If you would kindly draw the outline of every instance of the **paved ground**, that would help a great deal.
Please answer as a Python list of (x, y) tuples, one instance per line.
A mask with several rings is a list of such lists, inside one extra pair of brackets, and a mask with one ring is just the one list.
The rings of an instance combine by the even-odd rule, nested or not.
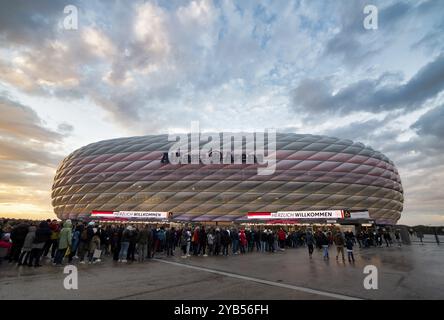
[[(375, 248), (355, 251), (356, 263), (352, 265), (348, 263), (337, 262), (334, 257), (328, 261), (323, 260), (320, 252), (316, 251), (313, 259), (309, 260), (305, 249), (292, 249), (273, 254), (266, 254), (255, 253), (244, 255), (224, 257), (193, 257), (186, 259), (178, 257), (169, 258), (163, 257), (143, 263), (119, 264), (107, 259), (100, 264), (90, 265), (79, 265), (79, 290), (65, 290), (63, 286), (63, 269), (46, 265), (41, 268), (18, 267), (4, 263), (0, 268), (0, 299), (207, 299), (348, 299), (352, 298), (369, 299), (444, 299), (444, 246), (427, 244), (386, 248)], [(364, 277), (363, 268), (370, 263), (378, 268), (378, 290), (365, 290), (363, 284)]]

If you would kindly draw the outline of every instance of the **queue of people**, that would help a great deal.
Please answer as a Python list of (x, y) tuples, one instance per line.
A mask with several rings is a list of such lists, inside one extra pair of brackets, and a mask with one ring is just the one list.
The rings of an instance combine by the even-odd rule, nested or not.
[(383, 238), (388, 246), (392, 245), (390, 233), (386, 230), (380, 229), (374, 232), (364, 230), (355, 235), (351, 232), (319, 228), (315, 231), (300, 229), (289, 232), (282, 228), (276, 229), (223, 227), (187, 226), (178, 228), (137, 224), (103, 225), (92, 222), (81, 222), (46, 220), (39, 223), (18, 223), (8, 232), (2, 231), (0, 246), (7, 247), (9, 261), (26, 266), (41, 267), (41, 259), (50, 259), (54, 265), (59, 266), (64, 262), (72, 263), (74, 259), (81, 264), (101, 262), (102, 256), (111, 256), (116, 263), (139, 262), (154, 258), (159, 254), (174, 256), (177, 252), (184, 259), (194, 256), (223, 256), (243, 254), (251, 252), (272, 253), (290, 248), (307, 247), (310, 260), (316, 247), (321, 251), (324, 259), (329, 260), (331, 246), (336, 245), (336, 259), (345, 261), (345, 250), (349, 262), (354, 262), (353, 248), (356, 244), (364, 248), (374, 245), (381, 246)]

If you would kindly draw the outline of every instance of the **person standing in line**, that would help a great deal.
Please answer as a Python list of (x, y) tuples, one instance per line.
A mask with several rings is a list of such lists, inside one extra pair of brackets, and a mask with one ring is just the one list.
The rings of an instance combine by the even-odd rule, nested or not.
[(154, 227), (153, 229), (150, 225), (147, 230), (148, 230), (147, 247), (147, 258), (150, 259), (153, 257), (153, 253), (154, 251), (153, 246), (154, 248)]
[(148, 225), (144, 225), (142, 229), (140, 231), (137, 236), (137, 246), (138, 258), (138, 262), (144, 262), (147, 253), (148, 237), (148, 233), (149, 233), (148, 229)]
[[(51, 249), (52, 241), (51, 236), (50, 237), (45, 243), (42, 249), (42, 253), (41, 255), (42, 257), (46, 257), (48, 255), (49, 251), (50, 247)], [(50, 221), (52, 220), (48, 219), (46, 221), (51, 231), (51, 235), (52, 235), (52, 229), (53, 223), (54, 221), (57, 222), (55, 221), (57, 220)], [(37, 229), (39, 229), (38, 227)]]
[(423, 244), (424, 244), (423, 241), (423, 233), (421, 231), (417, 231), (419, 232), (416, 232), (416, 236), (420, 239), (420, 243)]
[(124, 230), (121, 224), (116, 227), (112, 229), (111, 245), (113, 256), (113, 261), (114, 261), (118, 262), (121, 248), (120, 242), (121, 244), (121, 238)]
[(254, 232), (254, 240), (257, 252), (261, 252), (261, 242), (262, 234), (261, 230), (257, 229), (255, 229)]
[(58, 246), (59, 236), (61, 228), (61, 227), (60, 223), (56, 220), (55, 219), (51, 222), (50, 226), (51, 232), (51, 237), (49, 242), (49, 246), (47, 246), (43, 255), (45, 258), (47, 255), (50, 248), (51, 250), (51, 259), (55, 259), (55, 254), (57, 250)]
[(346, 244), (348, 259), (349, 263), (353, 262), (354, 263), (355, 261), (353, 253), (353, 241), (349, 238), (348, 240), (347, 238)]
[(93, 236), (90, 242), (88, 257), (89, 255), (89, 264), (90, 264), (102, 261), (101, 260), (100, 258), (100, 254), (99, 253), (99, 257), (95, 257), (95, 251), (97, 250), (100, 252), (101, 245), (100, 240), (100, 234), (98, 230), (100, 230), (97, 228), (93, 228), (94, 235)]
[(35, 237), (33, 242), (29, 261), (28, 266), (41, 267), (40, 261), (45, 243), (51, 240), (51, 230), (47, 221), (42, 221), (36, 231)]
[(9, 258), (9, 262), (19, 262), (19, 259), (25, 239), (29, 229), (29, 225), (23, 222), (21, 222), (13, 228), (10, 234), (10, 240), (12, 243), (11, 252)]
[(122, 235), (120, 245), (121, 248), (119, 254), (119, 258), (118, 262), (121, 262), (126, 263), (127, 261), (128, 248), (129, 248), (131, 233), (132, 228), (129, 224), (124, 230), (122, 233)]
[(211, 229), (208, 234), (207, 236), (208, 250), (208, 255), (214, 255), (214, 231), (215, 230)]
[(191, 228), (189, 227), (186, 232), (186, 256), (189, 257), (191, 256), (190, 251), (191, 244), (192, 232)]
[(383, 230), (383, 237), (386, 244), (386, 247), (389, 247), (391, 244), (391, 238), (390, 234), (387, 230)]
[[(229, 245), (231, 241), (230, 236), (228, 230), (224, 229), (225, 230), (222, 230), (221, 238), (222, 242), (222, 255), (227, 256), (228, 256), (229, 246)], [(237, 251), (236, 254), (238, 254)], [(233, 230), (232, 232), (234, 232)], [(237, 241), (239, 241), (238, 239)], [(237, 236), (238, 238), (238, 235)]]
[(279, 239), (278, 232), (274, 231), (273, 232), (273, 252), (277, 252), (277, 251), (279, 248)]
[(153, 247), (152, 254), (151, 258), (154, 258), (155, 254), (159, 251), (160, 251), (160, 242), (159, 237), (160, 229), (158, 226), (155, 228), (153, 228), (153, 233), (152, 231), (153, 237)]
[(273, 253), (274, 251), (274, 235), (272, 230), (270, 229), (268, 229), (268, 244), (269, 252)]
[(85, 264), (85, 255), (89, 256), (90, 243), (94, 235), (94, 227), (95, 223), (92, 221), (90, 222), (89, 222), (87, 226), (83, 228), (80, 238), (79, 250), (79, 256), (80, 264)]
[(285, 247), (286, 234), (284, 230), (282, 229), (284, 228), (280, 228), (278, 232), (278, 237), (280, 250), (281, 249), (282, 251)]
[(32, 249), (32, 245), (35, 238), (36, 228), (37, 230), (36, 226), (32, 225), (28, 228), (28, 233), (27, 233), (23, 244), (22, 251), (19, 258), (18, 265), (27, 265), (30, 258), (30, 254)]
[(264, 253), (265, 253), (267, 244), (267, 236), (268, 238), (267, 230), (265, 229), (260, 231), (261, 236), (260, 238), (261, 248), (261, 252)]
[(343, 237), (340, 231), (338, 231), (335, 236), (334, 240), (337, 250), (336, 260), (338, 260), (340, 253), (342, 256), (342, 261), (345, 261), (344, 250), (344, 246), (345, 242)]
[(312, 259), (312, 255), (314, 250), (314, 238), (311, 232), (309, 231), (307, 231), (305, 240), (307, 245), (309, 254), (309, 258)]
[(356, 236), (357, 242), (359, 246), (359, 248), (362, 248), (363, 244), (362, 245), (363, 237), (363, 232), (361, 231), (359, 231)]
[(199, 251), (199, 236), (200, 230), (199, 226), (196, 226), (193, 233), (192, 238), (193, 255), (196, 256), (198, 255)]
[(207, 234), (204, 226), (202, 226), (199, 235), (199, 254), (200, 254), (205, 257), (207, 257), (206, 250), (207, 238)]
[(71, 244), (70, 253), (68, 257), (68, 262), (71, 263), (74, 257), (79, 258), (77, 257), (76, 257), (79, 244), (80, 240), (80, 235), (81, 233), (79, 225), (76, 225), (73, 232), (72, 236), (72, 240)]
[(130, 240), (128, 248), (127, 256), (127, 260), (133, 262), (135, 261), (135, 254), (137, 242), (138, 229), (136, 227), (132, 226), (130, 233)]
[(240, 250), (241, 254), (245, 254), (245, 248), (247, 244), (246, 234), (245, 233), (244, 229), (241, 229), (239, 233)]
[(0, 266), (2, 263), (4, 258), (7, 258), (8, 256), (11, 252), (12, 244), (10, 241), (10, 233), (8, 232), (2, 232), (0, 236), (0, 249), (2, 249), (6, 250), (6, 256), (0, 255)]
[(254, 232), (252, 230), (248, 229), (246, 229), (245, 232), (247, 244), (247, 252), (252, 252), (253, 248), (254, 240)]
[(232, 253), (233, 255), (237, 255), (238, 254), (239, 240), (239, 235), (238, 231), (234, 228), (230, 231), (232, 232), (229, 234), (231, 238), (232, 248)]
[(185, 229), (183, 229), (181, 233), (180, 244), (183, 254), (181, 257), (182, 258), (187, 258), (187, 233)]
[(60, 233), (58, 244), (58, 248), (55, 257), (54, 261), (54, 265), (59, 266), (62, 264), (63, 258), (65, 255), (67, 250), (71, 247), (72, 241), (72, 226), (71, 219), (70, 221), (69, 219), (64, 222), (63, 227)]
[(165, 227), (163, 226), (162, 225), (158, 233), (159, 244), (160, 248), (160, 252), (162, 252), (163, 253), (166, 247), (166, 236)]
[(324, 260), (328, 260), (329, 258), (329, 241), (327, 236), (322, 232), (320, 234), (321, 239), (321, 243), (323, 250), (323, 256)]
[(383, 231), (381, 227), (380, 229), (379, 227), (377, 236), (378, 242), (378, 246), (381, 247), (383, 246)]
[(397, 228), (397, 230), (395, 230), (395, 238), (398, 244), (398, 247), (401, 247), (401, 239), (400, 232)]
[(174, 226), (166, 231), (166, 244), (167, 256), (174, 256), (174, 248), (176, 232)]
[(214, 255), (218, 256), (220, 252), (222, 241), (222, 236), (219, 228), (216, 228), (214, 240)]

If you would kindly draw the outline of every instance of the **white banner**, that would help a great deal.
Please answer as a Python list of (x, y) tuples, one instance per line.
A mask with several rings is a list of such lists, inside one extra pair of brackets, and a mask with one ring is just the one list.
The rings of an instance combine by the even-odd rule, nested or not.
[(91, 217), (97, 217), (110, 218), (108, 219), (115, 218), (129, 218), (150, 219), (168, 219), (172, 218), (172, 212), (160, 212), (138, 211), (99, 211), (93, 210), (91, 213)]
[(116, 217), (127, 218), (150, 218), (161, 219), (165, 219), (169, 218), (169, 213), (167, 212), (153, 212), (133, 211), (120, 211), (118, 212), (114, 212), (114, 216)]
[(248, 219), (259, 219), (263, 220), (272, 219), (329, 219), (344, 218), (343, 210), (315, 210), (313, 211), (282, 211), (266, 213), (256, 213), (252, 212), (248, 214)]

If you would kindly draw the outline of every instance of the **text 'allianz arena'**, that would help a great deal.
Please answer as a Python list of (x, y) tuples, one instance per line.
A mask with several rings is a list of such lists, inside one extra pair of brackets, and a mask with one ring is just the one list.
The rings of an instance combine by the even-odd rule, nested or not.
[(73, 152), (60, 165), (55, 176), (52, 193), (52, 203), (56, 214), (60, 219), (87, 217), (93, 210), (114, 211), (153, 211), (172, 212), (175, 219), (186, 221), (233, 221), (245, 218), (248, 212), (269, 212), (299, 210), (329, 210), (334, 209), (357, 210), (368, 210), (372, 219), (381, 224), (395, 224), (400, 217), (403, 206), (403, 190), (398, 172), (393, 163), (384, 155), (360, 143), (323, 136), (277, 133), (276, 138), (276, 171), (270, 175), (258, 175), (258, 164), (179, 164), (163, 163), (162, 158), (174, 142), (168, 142), (168, 135), (157, 135), (106, 140), (88, 145)]

